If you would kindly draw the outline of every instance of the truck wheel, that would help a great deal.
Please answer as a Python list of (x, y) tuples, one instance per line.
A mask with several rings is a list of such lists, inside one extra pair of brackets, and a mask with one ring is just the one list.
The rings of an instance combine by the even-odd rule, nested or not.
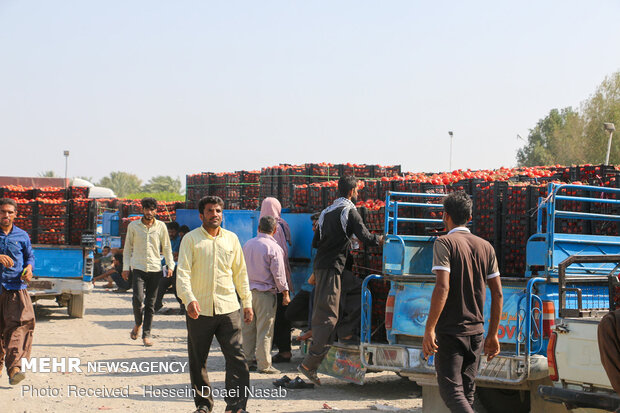
[(530, 412), (530, 392), (526, 391), (478, 387), (476, 393), (482, 405), (487, 411), (489, 413), (526, 413)]
[(78, 295), (72, 295), (68, 303), (67, 309), (70, 317), (75, 318), (83, 318), (84, 314), (84, 294)]

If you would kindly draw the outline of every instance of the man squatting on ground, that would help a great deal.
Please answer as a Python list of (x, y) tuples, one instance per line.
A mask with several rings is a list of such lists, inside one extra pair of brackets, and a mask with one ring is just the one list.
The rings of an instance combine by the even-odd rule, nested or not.
[(166, 276), (171, 278), (175, 267), (168, 230), (165, 224), (155, 218), (157, 207), (157, 200), (148, 197), (141, 200), (143, 216), (140, 220), (132, 221), (128, 226), (124, 249), (123, 269), (122, 278), (128, 280), (130, 267), (133, 273), (132, 289), (133, 297), (132, 301), (135, 325), (130, 334), (131, 339), (136, 340), (141, 326), (143, 330), (143, 342), (145, 346), (152, 346), (151, 327), (157, 290), (162, 274), (161, 254), (163, 253), (168, 268)]
[(32, 270), (34, 266), (34, 256), (30, 239), (27, 233), (13, 224), (17, 209), (17, 204), (13, 199), (4, 198), (0, 200), (0, 281), (1, 285), (0, 302), (0, 376), (2, 372), (2, 366), (5, 362), (10, 385), (16, 385), (25, 378), (25, 373), (21, 371), (21, 358), (29, 359), (31, 351), (35, 321), (34, 309), (27, 290), (27, 284), (32, 277)]
[[(182, 239), (179, 254), (177, 277), (177, 293), (186, 306), (186, 321), (188, 333), (188, 347), (191, 385), (195, 392), (194, 400), (197, 413), (205, 413), (213, 411), (213, 399), (210, 389), (207, 367), (207, 360), (213, 337), (217, 338), (226, 362), (226, 412), (245, 412), (248, 396), (245, 389), (249, 387), (249, 372), (241, 342), (241, 327), (238, 294), (243, 306), (244, 321), (247, 325), (253, 318), (252, 301), (245, 261), (240, 243), (235, 234), (220, 227), (222, 221), (224, 202), (220, 197), (206, 196), (199, 201), (198, 209), (202, 225), (190, 232)], [(207, 396), (203, 395), (203, 389), (209, 389)]]
[(484, 343), (484, 351), (489, 361), (499, 353), (498, 329), (503, 298), (499, 271), (494, 249), (487, 241), (472, 234), (465, 225), (471, 220), (472, 210), (472, 203), (467, 194), (462, 191), (457, 191), (447, 196), (444, 200), (443, 220), (448, 233), (435, 240), (432, 272), (436, 273), (436, 281), (432, 296), (423, 342), (423, 350), (426, 357), (435, 354), (435, 365), (440, 395), (451, 412), (474, 412), (473, 407), (475, 384), (484, 331), (484, 304), (487, 284), (491, 291), (491, 312), (487, 338)]
[(270, 374), (280, 373), (272, 365), (271, 349), (273, 337), (278, 297), (282, 296), (282, 305), (287, 306), (290, 302), (289, 288), (286, 275), (284, 256), (282, 249), (273, 237), (276, 231), (278, 223), (273, 216), (264, 216), (260, 218), (257, 237), (251, 239), (242, 247), (247, 266), (250, 287), (252, 295), (252, 305), (254, 313), (254, 318), (252, 322), (242, 327), (243, 341), (243, 349), (251, 368), (256, 368), (259, 373)]
[(347, 293), (359, 290), (361, 281), (344, 267), (350, 254), (351, 244), (351, 236), (355, 235), (362, 243), (371, 246), (381, 245), (384, 237), (371, 234), (365, 226), (355, 206), (357, 199), (357, 179), (352, 176), (342, 176), (338, 182), (338, 191), (340, 198), (336, 199), (332, 205), (323, 210), (319, 218), (313, 241), (313, 247), (317, 248), (314, 266), (314, 272), (316, 283), (314, 293), (314, 303), (312, 321), (312, 343), (306, 356), (297, 369), (314, 383), (320, 386), (320, 381), (317, 375), (317, 369), (326, 355), (337, 332), (339, 340), (350, 339), (359, 327), (360, 300), (347, 300)]

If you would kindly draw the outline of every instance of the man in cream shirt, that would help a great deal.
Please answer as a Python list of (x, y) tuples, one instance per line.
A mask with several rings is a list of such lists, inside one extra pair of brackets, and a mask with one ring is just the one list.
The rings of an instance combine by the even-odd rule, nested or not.
[(158, 284), (162, 276), (161, 254), (164, 255), (168, 269), (166, 275), (171, 278), (175, 265), (170, 240), (166, 225), (154, 217), (157, 211), (157, 200), (148, 197), (141, 200), (141, 204), (143, 211), (143, 217), (139, 220), (134, 221), (129, 224), (123, 252), (123, 270), (122, 275), (123, 279), (128, 280), (130, 267), (133, 272), (132, 288), (133, 292), (133, 306), (135, 325), (130, 334), (133, 340), (137, 339), (140, 327), (143, 326), (143, 342), (145, 346), (152, 346), (151, 327)]
[(249, 382), (249, 373), (241, 343), (241, 324), (238, 295), (243, 306), (243, 317), (246, 324), (253, 320), (252, 300), (245, 261), (239, 241), (235, 234), (220, 227), (222, 221), (224, 201), (219, 197), (207, 196), (200, 200), (198, 208), (202, 226), (188, 233), (182, 240), (179, 253), (177, 272), (177, 293), (187, 308), (186, 320), (188, 332), (188, 347), (191, 383), (195, 393), (194, 400), (196, 407), (196, 413), (209, 413), (214, 409), (207, 369), (207, 360), (213, 337), (217, 338), (226, 361), (226, 412), (236, 413), (245, 412)]

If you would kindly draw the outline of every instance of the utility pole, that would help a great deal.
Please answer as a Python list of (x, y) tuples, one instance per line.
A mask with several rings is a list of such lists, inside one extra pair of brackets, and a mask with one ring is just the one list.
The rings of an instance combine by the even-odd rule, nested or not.
[(615, 131), (615, 127), (614, 123), (604, 123), (604, 126), (605, 130), (609, 132), (609, 136), (608, 145), (606, 156), (605, 165), (608, 165), (609, 163), (610, 152), (612, 139), (613, 132)]
[(67, 185), (67, 181), (68, 163), (68, 159), (70, 152), (67, 150), (66, 149), (63, 153), (63, 154), (65, 158), (65, 175), (64, 186), (66, 190)]
[(451, 173), (452, 169), (452, 153), (453, 135), (453, 131), (449, 131), (448, 133), (450, 137), (450, 147), (449, 166), (449, 170)]

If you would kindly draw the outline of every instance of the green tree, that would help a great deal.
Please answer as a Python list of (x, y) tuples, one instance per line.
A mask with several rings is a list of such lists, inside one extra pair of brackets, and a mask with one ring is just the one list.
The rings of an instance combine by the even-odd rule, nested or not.
[(50, 170), (48, 170), (38, 173), (39, 178), (40, 177), (57, 177), (57, 176), (54, 171)]
[(93, 177), (81, 176), (77, 176), (76, 178), (80, 179), (85, 180), (92, 183), (93, 182)]
[(142, 188), (142, 192), (156, 193), (161, 192), (169, 192), (173, 193), (180, 194), (181, 188), (181, 182), (179, 178), (175, 179), (169, 176), (155, 176), (150, 179)]
[(520, 166), (526, 166), (547, 165), (559, 163), (564, 164), (583, 163), (585, 147), (583, 139), (583, 119), (573, 108), (569, 107), (560, 110), (554, 109), (543, 119), (539, 120), (536, 126), (530, 130), (527, 145), (517, 151), (517, 161)]
[(136, 193), (129, 194), (124, 198), (133, 199), (141, 199), (147, 197), (152, 197), (159, 201), (166, 201), (185, 202), (185, 196), (177, 193), (169, 192), (155, 192), (157, 193), (142, 192)]
[(112, 189), (118, 197), (124, 197), (129, 194), (139, 192), (142, 182), (135, 174), (120, 171), (110, 172), (110, 176), (103, 177), (97, 185), (100, 186)]
[[(605, 78), (593, 95), (582, 103), (579, 112), (570, 107), (560, 110), (554, 109), (543, 119), (539, 120), (536, 126), (530, 130), (527, 144), (517, 152), (517, 161), (520, 166), (546, 165), (559, 163), (563, 164), (604, 163), (610, 133), (604, 130), (603, 123), (610, 122), (620, 126), (620, 71)], [(612, 143), (610, 154), (610, 164), (620, 164), (620, 139), (616, 138)]]
[[(594, 93), (583, 105), (582, 110), (585, 121), (585, 134), (587, 137), (586, 154), (589, 163), (604, 163), (608, 145), (609, 133), (604, 130), (603, 123), (608, 122), (614, 123), (618, 129), (620, 126), (620, 71), (605, 78)], [(620, 164), (620, 140), (618, 134), (614, 133), (609, 160), (610, 164)]]

